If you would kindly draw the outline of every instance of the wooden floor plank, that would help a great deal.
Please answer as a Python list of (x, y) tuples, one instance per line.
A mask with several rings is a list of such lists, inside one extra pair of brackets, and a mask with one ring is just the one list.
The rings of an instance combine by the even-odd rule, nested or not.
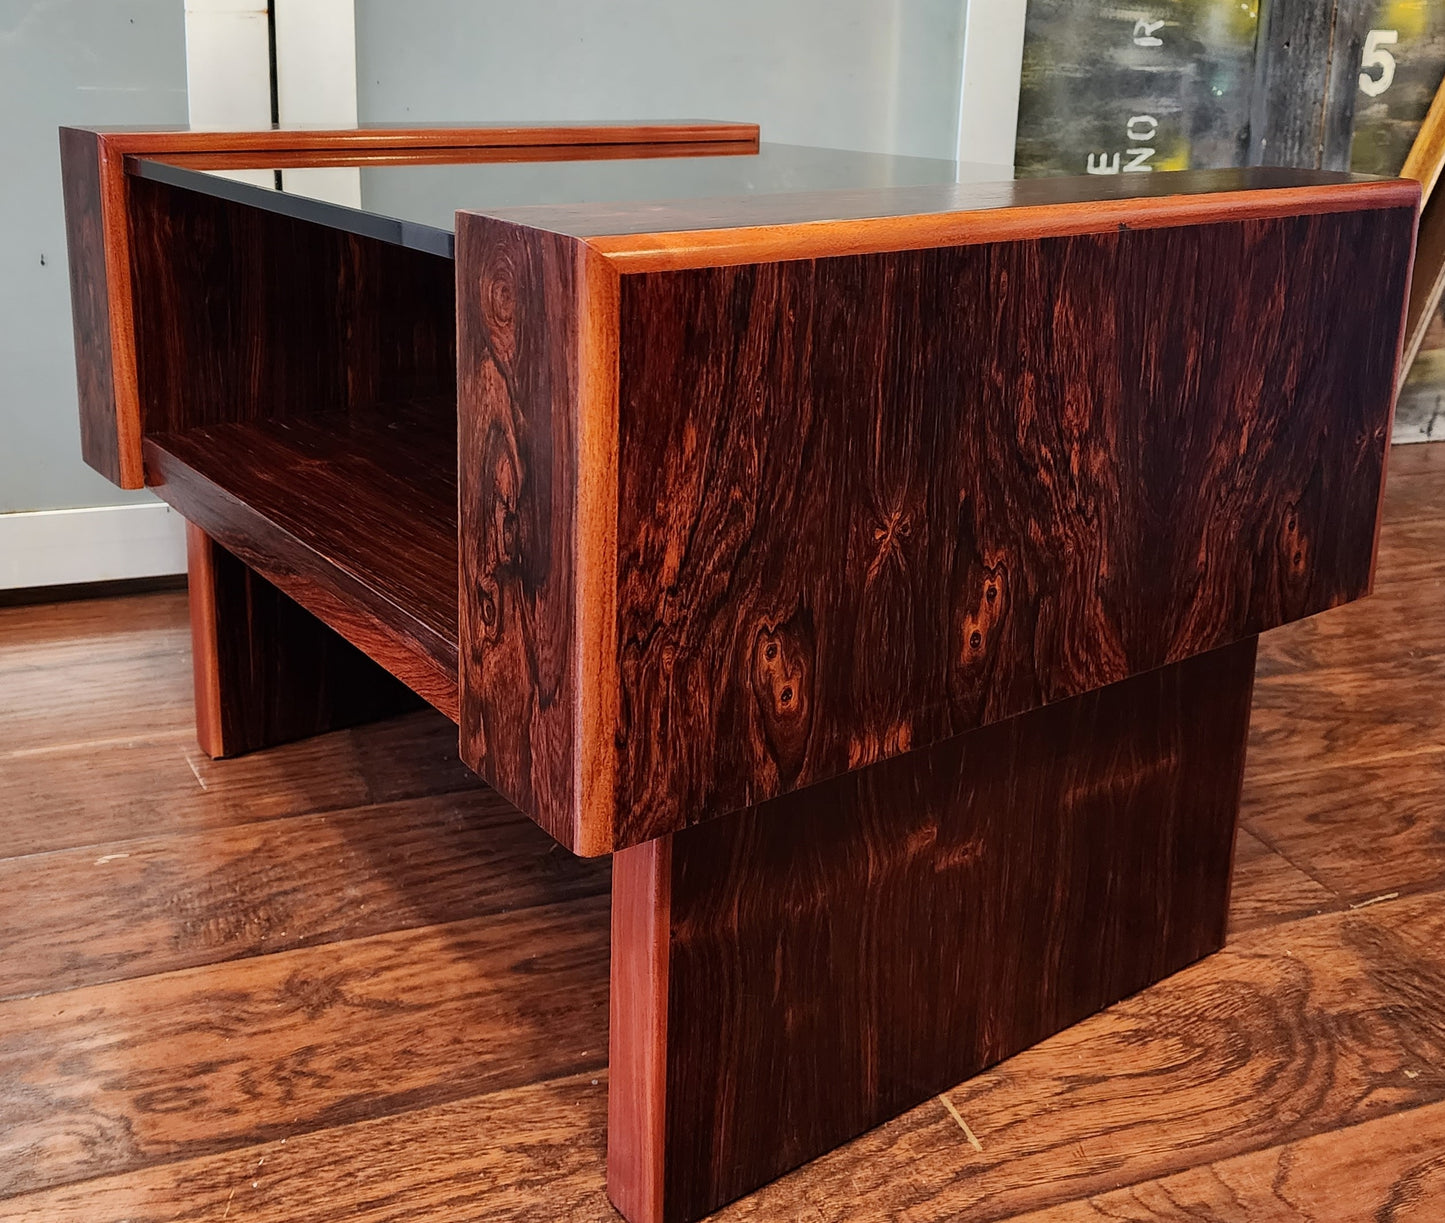
[(1208, 1164), (1165, 1178), (1016, 1218), (1014, 1223), (1144, 1223), (1209, 1219), (1218, 1223), (1358, 1223), (1367, 1219), (1438, 1223), (1445, 1198), (1445, 1107), (1436, 1103), (1228, 1160)]
[(0, 1004), (0, 1197), (439, 1102), (603, 1066), (606, 1059), (608, 904), (591, 896), (570, 903), (241, 960)]
[(1335, 893), (1308, 875), (1245, 828), (1241, 827), (1236, 837), (1229, 921), (1230, 938), (1245, 931), (1341, 907), (1341, 903)]
[(0, 672), (40, 666), (60, 669), (79, 661), (105, 656), (131, 656), (163, 649), (189, 649), (187, 593), (183, 590), (41, 604), (0, 606)]
[(1381, 917), (1395, 934), (1416, 948), (1423, 963), (1434, 964), (1445, 958), (1445, 900), (1440, 894), (1431, 892), (1402, 898), (1396, 902), (1381, 905)]
[(0, 858), (141, 837), (222, 827), (292, 815), (482, 788), (482, 783), (458, 761), (455, 724), (431, 710), (384, 722), (348, 730), (229, 760), (212, 761), (197, 748), (191, 725), (151, 738), (124, 736), (124, 725), (110, 727), (116, 738), (76, 743), (64, 737), (64, 728), (55, 728), (56, 742), (0, 756)]
[[(70, 662), (62, 668), (35, 666), (10, 668), (0, 678), (0, 751), (7, 755), (52, 747), (56, 744), (114, 740), (118, 735), (150, 737), (189, 731), (193, 724), (189, 649), (161, 647), (153, 651), (113, 657), (99, 656)], [(7, 777), (0, 773), (0, 786), (8, 787)]]
[(1445, 886), (1445, 744), (1433, 750), (1294, 773), (1275, 779), (1250, 777), (1246, 783), (1241, 817), (1245, 827), (1348, 904), (1393, 892), (1403, 893)]
[(607, 1077), (600, 1071), (320, 1131), (14, 1198), (0, 1209), (7, 1223), (211, 1223), (241, 1219), (247, 1223), (410, 1223), (416, 1219), (434, 1223), (618, 1223), (603, 1189)]
[(1404, 582), (1418, 578), (1433, 577), (1437, 586), (1445, 566), (1445, 519), (1429, 518), (1389, 524), (1389, 529), (1382, 532), (1377, 562), (1375, 590), (1379, 591), (1398, 587)]
[(1257, 670), (1259, 679), (1338, 668), (1343, 663), (1354, 668), (1378, 668), (1399, 660), (1445, 656), (1445, 619), (1439, 612), (1445, 605), (1445, 542), (1443, 540), (1439, 576), (1417, 577), (1391, 585), (1382, 580), (1371, 597), (1282, 627), (1261, 637)]
[[(1302, 920), (1241, 936), (1225, 951), (949, 1092), (949, 1101), (980, 1142), (977, 1150), (942, 1101), (927, 1103), (715, 1215), (716, 1220), (892, 1221), (995, 1220), (1273, 1148), (1445, 1099), (1445, 965), (1400, 940), (1401, 920), (1385, 905)], [(9, 1219), (106, 1223), (215, 1219), (229, 1201), (234, 1216), (260, 1223), (484, 1218), (525, 1223), (614, 1219), (604, 1198), (605, 1074), (601, 1071), (398, 1112), (380, 1119), (297, 1130), (233, 1150), (138, 1167), (136, 1171), (20, 1197), (6, 1205)], [(357, 1074), (387, 1062), (358, 1056)], [(297, 1107), (317, 1084), (296, 1083)], [(1407, 916), (1443, 905), (1438, 893)]]
[[(164, 592), (123, 598), (34, 606), (0, 607), (0, 770), (6, 755), (65, 742), (110, 739), (120, 735), (155, 736), (187, 730), (192, 724), (189, 639), (184, 592)], [(0, 771), (0, 792), (9, 792), (6, 775)]]
[(48, 993), (266, 953), (591, 896), (607, 896), (611, 882), (607, 860), (580, 860), (563, 849), (494, 791), (483, 790), (183, 834), (113, 842), (26, 859), (0, 860), (0, 895), (23, 896), (25, 903), (0, 909), (0, 998)]
[(1349, 1125), (1445, 1098), (1445, 970), (1423, 962), (1391, 932), (1386, 904), (1353, 912), (1329, 914), (1241, 935), (1219, 954), (956, 1088), (948, 1100), (980, 1143), (978, 1151), (942, 1102), (930, 1102), (719, 1213), (718, 1220), (953, 1220), (999, 1220)]
[(1285, 675), (1261, 676), (1256, 680), (1248, 754), (1247, 783), (1312, 773), (1322, 768), (1395, 759), (1435, 750), (1445, 742), (1445, 654), (1422, 657), (1398, 657), (1374, 666), (1343, 666)]
[(1390, 453), (1384, 505), (1385, 522), (1390, 525), (1410, 521), (1445, 519), (1445, 442), (1394, 446)]
[[(0, 982), (5, 992), (58, 991), (0, 1002), (0, 1218), (37, 1223), (292, 1220), (615, 1220), (603, 1194), (607, 959), (606, 867), (555, 855), (458, 764), (455, 727), (430, 712), (218, 763), (193, 747), (184, 595), (169, 593), (0, 611)], [(721, 1220), (1226, 1219), (1438, 1218), (1445, 1193), (1438, 1154), (1445, 1136), (1445, 586), (1445, 444), (1394, 448), (1375, 596), (1264, 637), (1226, 951), (960, 1086), (933, 1100), (721, 1212)]]

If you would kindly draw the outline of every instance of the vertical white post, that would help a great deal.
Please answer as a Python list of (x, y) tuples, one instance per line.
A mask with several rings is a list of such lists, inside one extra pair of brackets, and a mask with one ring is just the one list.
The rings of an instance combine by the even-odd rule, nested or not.
[[(354, 126), (358, 118), (354, 0), (273, 0), (276, 38), (276, 73), (279, 122), (284, 126), (342, 128)], [(287, 190), (353, 207), (361, 207), (361, 172), (354, 168), (285, 170), (283, 180)]]
[[(268, 5), (264, 0), (186, 0), (185, 18), (188, 112), (191, 128), (210, 130), (252, 130), (270, 128), (272, 120)], [(262, 186), (274, 186), (274, 175), (268, 171), (227, 171), (228, 177)]]
[[(272, 126), (271, 25), (274, 21), (277, 120), (281, 126), (343, 128), (357, 124), (357, 101), (354, 0), (185, 0), (189, 112), (191, 127), (206, 129), (263, 129)], [(282, 175), (286, 189), (351, 206), (361, 205), (359, 169), (287, 169)], [(275, 174), (263, 171), (232, 171), (229, 176), (273, 187)]]
[(185, 0), (185, 30), (189, 119), (192, 128), (245, 130), (271, 127), (271, 78), (267, 3), (263, 0)]
[(349, 127), (357, 122), (356, 44), (354, 0), (275, 0), (277, 96), (282, 125), (312, 127)]
[(958, 128), (957, 160), (997, 168), (1001, 177), (1012, 177), (1027, 0), (967, 0)]

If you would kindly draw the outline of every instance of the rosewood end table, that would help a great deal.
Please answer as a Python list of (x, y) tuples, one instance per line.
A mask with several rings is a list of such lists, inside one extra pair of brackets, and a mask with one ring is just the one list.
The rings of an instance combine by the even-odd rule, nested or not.
[(188, 520), (199, 738), (212, 755), (243, 753), (428, 702), (457, 722), (464, 761), (560, 842), (581, 855), (614, 854), (608, 1189), (633, 1223), (688, 1221), (1222, 946), (1257, 634), (1369, 592), (1418, 195), (1417, 184), (1271, 169), (969, 184), (950, 163), (763, 145), (748, 125), (693, 123), (232, 133), (64, 129), (61, 138), (85, 458), (120, 485), (150, 485)]

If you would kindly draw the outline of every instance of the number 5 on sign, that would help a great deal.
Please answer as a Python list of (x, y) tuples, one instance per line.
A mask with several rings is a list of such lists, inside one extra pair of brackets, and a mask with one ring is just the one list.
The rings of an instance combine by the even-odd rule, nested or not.
[[(1396, 64), (1395, 57), (1384, 47), (1397, 44), (1398, 31), (1377, 29), (1368, 31), (1363, 49), (1362, 70), (1359, 75), (1359, 89), (1372, 98), (1381, 95), (1389, 88), (1394, 79)], [(1376, 78), (1368, 71), (1377, 66), (1381, 74)]]

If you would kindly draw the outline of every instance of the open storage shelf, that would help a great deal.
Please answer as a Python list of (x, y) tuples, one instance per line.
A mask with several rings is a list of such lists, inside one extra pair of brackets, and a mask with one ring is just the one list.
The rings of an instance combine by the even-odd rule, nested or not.
[(306, 417), (210, 425), (148, 437), (146, 463), (161, 492), (211, 537), (396, 674), (442, 711), (456, 717), (458, 616), (455, 403), (426, 398)]
[(190, 522), (453, 719), (458, 716), (457, 440), (454, 265), (442, 256), (252, 207), (181, 186), (130, 178), (137, 376), (147, 481)]

